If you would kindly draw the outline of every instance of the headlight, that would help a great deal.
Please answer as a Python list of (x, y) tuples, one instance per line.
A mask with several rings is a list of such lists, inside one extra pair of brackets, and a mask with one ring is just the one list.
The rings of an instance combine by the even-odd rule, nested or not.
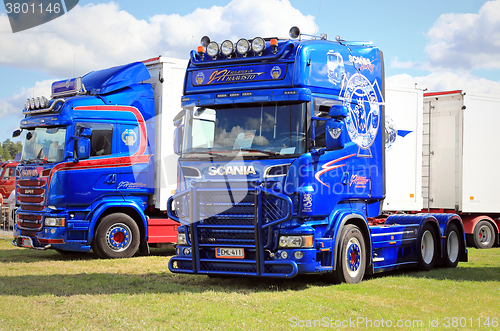
[(212, 57), (216, 57), (219, 53), (219, 47), (217, 43), (215, 42), (211, 42), (207, 45), (207, 49), (206, 51), (208, 55)]
[(187, 245), (186, 234), (184, 233), (178, 233), (177, 236), (177, 244), (180, 245)]
[(279, 247), (286, 248), (298, 248), (302, 247), (305, 248), (309, 248), (313, 247), (314, 237), (313, 235), (306, 235), (302, 236), (280, 236), (279, 243)]
[(250, 48), (250, 43), (245, 39), (243, 38), (237, 41), (236, 48), (237, 52), (242, 55), (246, 55), (248, 52)]
[(65, 219), (64, 217), (60, 218), (56, 217), (46, 217), (44, 222), (45, 226), (56, 227), (61, 227), (65, 226)]
[(266, 43), (264, 39), (260, 37), (256, 37), (258, 38), (253, 39), (252, 44), (252, 49), (255, 53), (259, 53), (263, 52), (266, 47)]
[(233, 43), (229, 40), (225, 40), (221, 45), (221, 50), (223, 54), (227, 57), (229, 57), (234, 51), (234, 47)]

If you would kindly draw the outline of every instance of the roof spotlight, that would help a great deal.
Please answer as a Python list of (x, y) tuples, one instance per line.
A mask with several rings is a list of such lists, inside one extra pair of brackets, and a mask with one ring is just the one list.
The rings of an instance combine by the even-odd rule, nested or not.
[(213, 58), (215, 58), (219, 53), (219, 45), (215, 42), (211, 42), (205, 47), (207, 47), (207, 51), (206, 49), (207, 54)]
[(36, 97), (35, 100), (35, 108), (38, 108), (36, 109), (40, 108), (40, 103), (41, 105), (40, 101), (40, 97)]
[(222, 54), (229, 58), (233, 53), (234, 51), (234, 47), (233, 43), (229, 40), (224, 40), (226, 41), (222, 42), (221, 47)]
[(236, 44), (236, 48), (237, 52), (241, 55), (246, 56), (248, 52), (250, 49), (250, 44), (248, 40), (243, 38), (239, 40), (238, 41)]
[(40, 99), (40, 107), (43, 108), (47, 108), (49, 105), (49, 101), (46, 97), (42, 96)]
[(261, 54), (264, 50), (266, 47), (266, 43), (264, 39), (260, 37), (257, 37), (252, 40), (252, 50), (256, 53)]
[(200, 42), (202, 46), (207, 47), (210, 42), (210, 38), (207, 36), (203, 36)]
[(295, 26), (290, 29), (289, 34), (292, 39), (296, 39), (300, 34), (300, 29), (297, 27)]
[(35, 108), (35, 100), (36, 99), (32, 98), (30, 100), (30, 109), (34, 110)]

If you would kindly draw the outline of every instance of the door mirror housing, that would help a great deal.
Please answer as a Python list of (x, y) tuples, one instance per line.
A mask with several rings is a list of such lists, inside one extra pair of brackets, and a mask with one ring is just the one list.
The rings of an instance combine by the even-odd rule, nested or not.
[(180, 125), (176, 127), (174, 131), (174, 147), (173, 145), (174, 152), (176, 155), (180, 155), (181, 154), (182, 144), (183, 137), (184, 125)]
[(334, 105), (330, 108), (329, 112), (329, 116), (335, 119), (339, 119), (340, 120), (347, 117), (347, 107), (346, 107), (343, 105)]
[(326, 150), (336, 150), (343, 149), (346, 143), (346, 135), (344, 131), (344, 125), (343, 121), (337, 119), (331, 118), (333, 119), (328, 120), (326, 124), (325, 141), (326, 139)]
[(82, 137), (90, 138), (92, 134), (92, 128), (88, 127), (83, 127), (80, 129), (79, 136)]
[(21, 129), (18, 129), (14, 131), (12, 135), (13, 138), (19, 137), (20, 136), (22, 131)]
[(90, 139), (86, 137), (79, 137), (77, 141), (76, 161), (80, 160), (87, 159), (90, 157), (90, 152), (91, 148)]

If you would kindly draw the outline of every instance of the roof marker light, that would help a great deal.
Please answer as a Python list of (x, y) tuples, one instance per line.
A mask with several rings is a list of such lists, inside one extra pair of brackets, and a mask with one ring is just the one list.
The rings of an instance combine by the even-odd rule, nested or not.
[(264, 39), (260, 37), (257, 37), (252, 40), (252, 50), (256, 53), (260, 55), (262, 54), (266, 47), (266, 44)]
[(222, 54), (229, 58), (231, 58), (231, 56), (234, 52), (234, 47), (233, 43), (229, 40), (224, 40), (226, 41), (222, 42), (221, 47)]

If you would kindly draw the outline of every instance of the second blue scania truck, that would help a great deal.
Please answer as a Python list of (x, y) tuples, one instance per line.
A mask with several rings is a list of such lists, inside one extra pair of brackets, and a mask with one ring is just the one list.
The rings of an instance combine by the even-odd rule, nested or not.
[(299, 274), (325, 274), (331, 281), (354, 283), (361, 281), (364, 275), (410, 266), (428, 270), (438, 263), (451, 268), (468, 259), (462, 223), (457, 215), (427, 214), (381, 216), (385, 192), (384, 64), (382, 51), (370, 44), (344, 41), (340, 38), (330, 42), (325, 36), (303, 36), (295, 26), (290, 32), (291, 39), (268, 38), (240, 39), (235, 44), (228, 40), (219, 44), (204, 37), (198, 51), (192, 51), (185, 78), (181, 112), (174, 118), (176, 151), (179, 155), (179, 180), (177, 192), (168, 202), (169, 216), (182, 224), (178, 228), (176, 255), (168, 262), (171, 272), (208, 275), (233, 275), (283, 277), (293, 277)]
[(83, 76), (53, 83), (51, 98), (39, 97), (29, 99), (23, 112), (25, 116), (15, 134), (26, 137), (16, 176), (16, 200), (18, 206), (13, 244), (17, 246), (38, 249), (54, 249), (60, 252), (88, 252), (92, 250), (102, 258), (119, 258), (133, 256), (138, 250), (148, 254), (150, 244), (176, 243), (176, 223), (166, 216), (167, 200), (176, 188), (176, 169), (177, 158), (172, 149), (173, 117), (178, 112), (187, 61), (161, 57), (91, 72)]

